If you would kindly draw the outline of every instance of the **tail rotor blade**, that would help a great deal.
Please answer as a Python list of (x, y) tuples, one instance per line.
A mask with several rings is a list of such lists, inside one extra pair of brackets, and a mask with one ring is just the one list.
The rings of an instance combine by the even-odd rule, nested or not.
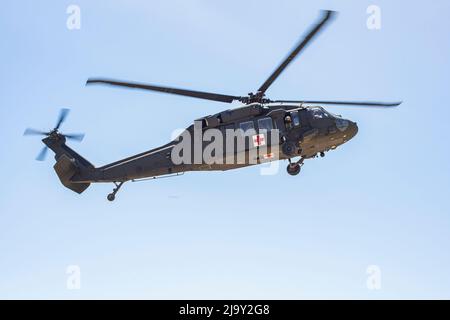
[(24, 132), (23, 134), (24, 136), (33, 135), (47, 135), (47, 133), (43, 131), (31, 128), (27, 128)]
[(71, 139), (72, 140), (81, 142), (84, 138), (85, 134), (81, 133), (79, 134), (64, 134), (64, 135), (67, 139)]
[(56, 143), (63, 143), (65, 141), (59, 142), (63, 136), (68, 139), (78, 141), (82, 141), (85, 135), (83, 133), (63, 134), (58, 131), (61, 125), (66, 119), (69, 113), (69, 109), (64, 108), (61, 109), (57, 120), (56, 127), (48, 132), (43, 131), (31, 128), (27, 128), (22, 135), (28, 136), (26, 135), (39, 135), (47, 137), (42, 140), (46, 146), (40, 151), (36, 158), (37, 161), (41, 161), (45, 160), (49, 147), (47, 146)]
[(68, 115), (70, 110), (66, 108), (62, 108), (60, 112), (55, 129), (58, 130), (63, 122), (64, 122), (67, 116)]
[(44, 161), (46, 157), (48, 149), (49, 148), (45, 146), (40, 152), (36, 158), (37, 161)]

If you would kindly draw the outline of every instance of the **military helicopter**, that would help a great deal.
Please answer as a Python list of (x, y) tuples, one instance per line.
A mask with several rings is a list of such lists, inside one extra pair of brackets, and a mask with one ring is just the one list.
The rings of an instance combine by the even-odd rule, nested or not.
[[(202, 134), (212, 129), (224, 133), (230, 130), (253, 133), (239, 150), (227, 148), (215, 154), (216, 159), (223, 160), (210, 163), (202, 159), (196, 162), (195, 155), (196, 143), (190, 143), (190, 150), (183, 150), (191, 161), (177, 163), (173, 162), (173, 152), (180, 142), (176, 139), (162, 146), (97, 168), (66, 144), (67, 139), (82, 141), (84, 134), (63, 134), (58, 131), (68, 114), (68, 109), (62, 109), (55, 128), (47, 132), (31, 129), (25, 130), (24, 135), (44, 135), (42, 142), (46, 145), (36, 160), (43, 160), (49, 147), (54, 153), (56, 162), (54, 168), (63, 185), (71, 190), (80, 194), (86, 190), (91, 183), (112, 182), (116, 186), (106, 199), (113, 201), (122, 185), (128, 181), (135, 181), (179, 175), (189, 171), (229, 170), (275, 160), (288, 160), (287, 173), (294, 176), (299, 173), (304, 160), (319, 156), (323, 157), (327, 151), (333, 150), (350, 140), (358, 133), (357, 123), (333, 114), (319, 105), (344, 105), (374, 107), (394, 107), (402, 103), (304, 100), (270, 100), (265, 94), (267, 90), (293, 60), (332, 19), (336, 13), (332, 11), (322, 11), (320, 19), (300, 41), (290, 53), (260, 87), (255, 93), (250, 93), (246, 96), (237, 96), (138, 83), (99, 78), (87, 80), (87, 85), (99, 84), (154, 91), (227, 103), (238, 101), (244, 104), (237, 108), (224, 111), (198, 119), (184, 131), (195, 135), (196, 128)], [(200, 154), (209, 146), (204, 140), (200, 140)], [(266, 147), (262, 155), (251, 151), (259, 151), (262, 147)], [(239, 155), (244, 155), (244, 161), (235, 161)], [(275, 135), (268, 133), (274, 131)], [(299, 157), (297, 161), (292, 160)]]

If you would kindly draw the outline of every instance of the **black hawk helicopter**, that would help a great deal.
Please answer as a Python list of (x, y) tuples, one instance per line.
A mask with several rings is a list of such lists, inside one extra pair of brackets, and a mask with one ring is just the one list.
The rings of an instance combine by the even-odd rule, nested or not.
[[(255, 93), (250, 93), (246, 96), (236, 96), (168, 87), (107, 79), (89, 79), (86, 84), (101, 84), (154, 91), (228, 103), (236, 101), (243, 103), (241, 107), (224, 111), (198, 119), (201, 133), (213, 128), (220, 132), (239, 129), (243, 131), (251, 129), (254, 134), (240, 150), (223, 150), (223, 153), (214, 155), (224, 160), (230, 158), (234, 160), (240, 155), (244, 155), (244, 161), (239, 163), (235, 161), (217, 161), (209, 164), (203, 160), (184, 163), (174, 163), (171, 153), (178, 143), (177, 139), (157, 148), (99, 167), (93, 165), (66, 144), (67, 139), (82, 141), (84, 134), (63, 134), (58, 131), (67, 116), (69, 109), (62, 109), (55, 128), (48, 132), (27, 128), (23, 135), (39, 134), (46, 137), (41, 141), (46, 145), (36, 160), (43, 160), (49, 147), (55, 154), (56, 163), (54, 168), (63, 185), (76, 193), (81, 193), (88, 188), (91, 183), (110, 182), (115, 183), (115, 188), (107, 197), (108, 201), (113, 201), (117, 192), (126, 181), (158, 178), (181, 174), (188, 171), (197, 171), (228, 170), (275, 160), (288, 160), (287, 172), (291, 175), (297, 175), (305, 159), (321, 156), (350, 140), (357, 134), (358, 128), (356, 123), (328, 112), (320, 106), (309, 105), (344, 105), (374, 107), (397, 107), (401, 102), (388, 103), (374, 102), (295, 100), (271, 100), (266, 97), (266, 91), (285, 69), (336, 14), (332, 11), (322, 11), (320, 19), (300, 41), (284, 60)], [(258, 154), (252, 158), (251, 150), (260, 149), (263, 145), (268, 148), (262, 156)], [(187, 127), (186, 132), (195, 134), (195, 124)], [(207, 148), (207, 144), (202, 140), (200, 148), (201, 152)], [(276, 129), (275, 139), (268, 133)], [(296, 161), (292, 161), (296, 157), (300, 158)]]

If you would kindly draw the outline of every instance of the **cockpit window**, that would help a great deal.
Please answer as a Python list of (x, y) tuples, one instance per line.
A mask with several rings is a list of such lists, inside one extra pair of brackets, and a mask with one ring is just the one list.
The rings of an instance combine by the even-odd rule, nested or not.
[(327, 111), (332, 117), (337, 118), (342, 118), (342, 116), (337, 114), (332, 113)]
[(314, 118), (320, 118), (320, 119), (324, 118), (328, 118), (330, 115), (323, 109), (319, 107), (314, 107), (316, 108), (311, 108), (312, 113)]
[(300, 126), (300, 121), (299, 112), (297, 111), (291, 111), (293, 112), (288, 112), (286, 116), (284, 118), (285, 125), (287, 129), (291, 129), (292, 127), (296, 127)]
[(292, 119), (293, 121), (293, 125), (296, 126), (300, 126), (300, 119), (298, 111), (293, 111), (295, 112), (291, 112)]

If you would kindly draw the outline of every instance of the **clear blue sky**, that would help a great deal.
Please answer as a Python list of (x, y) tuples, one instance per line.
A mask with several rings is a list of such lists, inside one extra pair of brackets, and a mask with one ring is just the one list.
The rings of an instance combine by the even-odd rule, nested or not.
[[(450, 3), (446, 1), (149, 1), (37, 1), (6, 1), (0, 4), (1, 71), (0, 76), (0, 120), (2, 182), (0, 186), (0, 298), (370, 298), (450, 298), (450, 214), (449, 109)], [(80, 196), (63, 187), (54, 172), (52, 156), (42, 163), (33, 160), (43, 145), (38, 138), (21, 136), (26, 126), (51, 129), (61, 106), (72, 110), (62, 131), (87, 133), (83, 143), (70, 145), (97, 166), (167, 143), (173, 129), (186, 127), (194, 119), (230, 107), (225, 104), (151, 93), (83, 85), (89, 76), (104, 76), (241, 95), (256, 89), (272, 71), (324, 8), (340, 11), (337, 18), (284, 73), (267, 93), (272, 98), (404, 100), (399, 108), (391, 110), (332, 107), (328, 109), (358, 122), (360, 132), (353, 140), (322, 158), (306, 162), (300, 175), (292, 178), (283, 169), (275, 176), (260, 176), (258, 166), (224, 173), (190, 173), (178, 178), (126, 184), (113, 204), (105, 200), (112, 185), (93, 185)], [(81, 7), (81, 30), (66, 29), (66, 8), (72, 3)], [(81, 290), (66, 290), (66, 266), (77, 265), (81, 268)], [(366, 8), (373, 3), (381, 7), (382, 30), (368, 30)], [(376, 264), (381, 270), (381, 290), (368, 290), (366, 268)]]

